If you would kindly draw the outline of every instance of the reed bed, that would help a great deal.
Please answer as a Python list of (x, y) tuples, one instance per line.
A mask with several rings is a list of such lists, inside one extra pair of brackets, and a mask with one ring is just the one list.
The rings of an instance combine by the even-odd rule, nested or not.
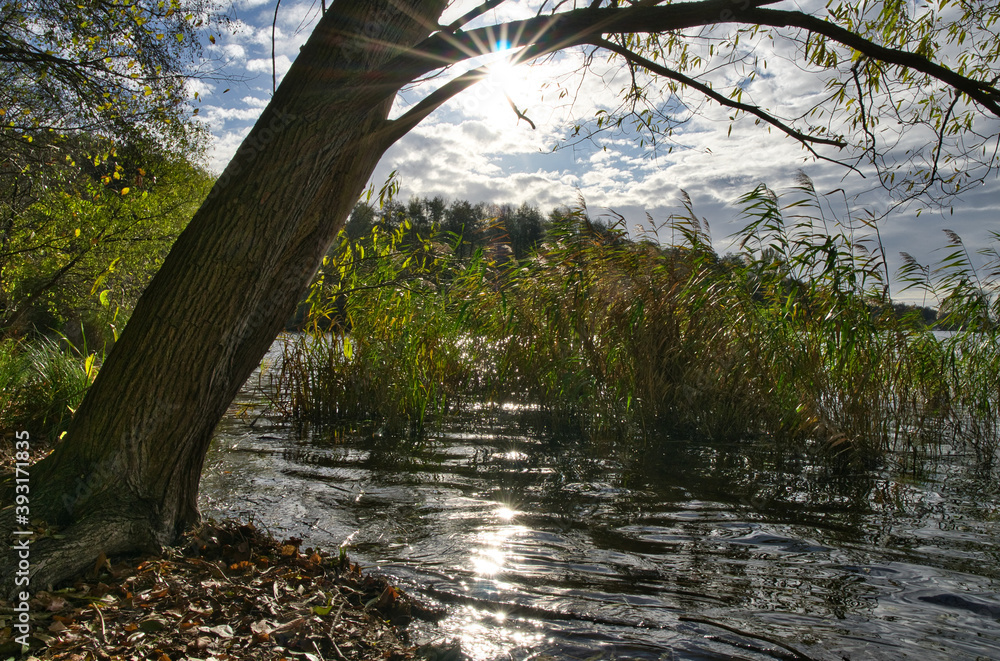
[[(647, 443), (662, 437), (693, 437), (732, 441), (757, 439), (815, 449), (841, 461), (873, 463), (896, 451), (932, 451), (948, 444), (970, 449), (988, 467), (998, 458), (1000, 367), (996, 301), (990, 298), (1000, 266), (994, 251), (985, 270), (974, 271), (969, 254), (959, 254), (960, 238), (948, 236), (955, 249), (933, 269), (909, 261), (903, 281), (935, 297), (955, 331), (943, 341), (917, 318), (896, 313), (889, 297), (889, 277), (876, 226), (869, 219), (823, 217), (830, 206), (803, 177), (796, 188), (781, 196), (761, 186), (739, 200), (747, 225), (738, 237), (739, 253), (718, 257), (707, 228), (684, 198), (682, 212), (634, 239), (620, 228), (592, 224), (582, 209), (550, 227), (545, 243), (528, 259), (516, 262), (500, 241), (463, 260), (451, 249), (461, 238), (437, 233), (423, 238), (405, 226), (392, 232), (376, 227), (366, 239), (339, 242), (311, 290), (310, 331), (289, 342), (279, 375), (278, 404), (291, 419), (321, 425), (367, 421), (389, 432), (415, 438), (451, 412), (513, 404), (543, 415), (553, 426)], [(657, 237), (674, 236), (673, 245), (662, 246)]]

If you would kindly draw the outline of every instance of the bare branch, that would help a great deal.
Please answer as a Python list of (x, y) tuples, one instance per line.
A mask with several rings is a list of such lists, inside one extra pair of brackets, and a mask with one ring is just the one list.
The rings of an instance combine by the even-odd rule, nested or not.
[(277, 87), (276, 80), (276, 69), (275, 46), (275, 42), (276, 24), (281, 0), (277, 0), (276, 3), (272, 25), (271, 44), (272, 76), (272, 94), (274, 93)]
[(876, 147), (876, 139), (874, 134), (869, 127), (865, 104), (864, 92), (860, 81), (859, 70), (859, 66), (863, 60), (858, 60), (851, 68), (853, 78), (857, 91), (861, 125), (870, 143), (870, 149), (866, 148), (866, 151), (871, 151), (873, 163), (877, 154)]
[(932, 169), (926, 185), (926, 189), (930, 189), (938, 175), (940, 160), (944, 142), (948, 122), (960, 98), (960, 94), (956, 91), (951, 102), (948, 107), (944, 116), (941, 120), (941, 124), (936, 145), (935, 145)]
[(481, 44), (490, 43), (499, 30), (515, 36), (514, 46), (529, 44), (543, 48), (535, 57), (586, 43), (607, 33), (646, 33), (671, 31), (731, 21), (741, 6), (754, 8), (775, 3), (781, 0), (703, 0), (660, 6), (644, 3), (623, 7), (583, 8), (552, 15), (545, 15), (456, 33), (438, 32), (398, 57), (384, 81), (386, 85), (402, 86), (412, 79), (449, 64), (453, 64), (482, 54)]

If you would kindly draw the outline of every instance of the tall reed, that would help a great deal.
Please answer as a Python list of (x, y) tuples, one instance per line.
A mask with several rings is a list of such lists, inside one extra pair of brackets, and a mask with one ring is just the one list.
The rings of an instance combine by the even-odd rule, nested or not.
[[(661, 434), (726, 440), (762, 439), (816, 449), (848, 461), (878, 462), (890, 451), (927, 449), (954, 442), (973, 449), (985, 464), (996, 461), (1000, 362), (995, 291), (1000, 262), (994, 249), (984, 269), (976, 270), (959, 237), (948, 234), (952, 251), (933, 270), (909, 260), (901, 275), (911, 287), (922, 287), (939, 299), (946, 321), (962, 330), (940, 342), (923, 323), (893, 310), (886, 256), (874, 220), (841, 212), (804, 177), (782, 196), (761, 185), (738, 201), (747, 226), (737, 235), (738, 254), (718, 257), (707, 226), (684, 196), (680, 213), (634, 238), (620, 227), (592, 223), (583, 207), (550, 226), (546, 239), (530, 258), (517, 263), (503, 247), (502, 228), (492, 233), (498, 240), (469, 259), (458, 259), (451, 247), (458, 238), (440, 233), (418, 236), (406, 226), (393, 232), (377, 227), (362, 242), (340, 241), (310, 293), (312, 330), (288, 343), (281, 374), (283, 405), (292, 418), (319, 423), (370, 419), (386, 429), (420, 435), (429, 423), (459, 409), (517, 404), (577, 430), (650, 440)], [(673, 245), (661, 246), (658, 238), (670, 233)]]

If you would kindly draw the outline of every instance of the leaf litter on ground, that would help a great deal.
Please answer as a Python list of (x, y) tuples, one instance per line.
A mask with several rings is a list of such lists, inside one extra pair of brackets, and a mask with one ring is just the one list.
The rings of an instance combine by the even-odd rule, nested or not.
[(333, 556), (320, 550), (301, 549), (302, 540), (293, 538), (280, 543), (246, 522), (207, 523), (187, 535), (184, 546), (167, 549), (159, 556), (113, 564), (102, 555), (86, 578), (60, 590), (35, 592), (30, 601), (32, 621), (31, 648), (25, 651), (14, 640), (11, 602), (0, 601), (0, 659), (16, 657), (58, 661), (224, 661), (250, 659), (269, 661), (348, 661), (374, 659), (396, 661), (424, 658), (466, 658), (454, 644), (416, 647), (407, 641), (405, 626), (414, 618), (435, 621), (444, 616), (443, 608), (422, 603), (389, 584), (384, 578), (364, 573), (343, 554)]

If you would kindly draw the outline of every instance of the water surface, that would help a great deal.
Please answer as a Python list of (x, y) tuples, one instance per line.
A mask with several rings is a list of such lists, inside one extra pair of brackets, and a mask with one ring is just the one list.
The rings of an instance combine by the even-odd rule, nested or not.
[(1000, 659), (1000, 492), (994, 476), (980, 475), (959, 452), (910, 461), (906, 471), (833, 472), (771, 448), (715, 445), (694, 440), (661, 440), (639, 450), (624, 450), (612, 443), (549, 434), (524, 426), (513, 412), (458, 419), (417, 448), (363, 435), (301, 437), (265, 417), (230, 416), (219, 426), (202, 483), (202, 506), (208, 515), (250, 517), (276, 535), (295, 535), (329, 550), (346, 543), (355, 561), (392, 577), (403, 588), (448, 607), (449, 616), (439, 624), (417, 624), (411, 633), (418, 642), (459, 638), (465, 652), (475, 659)]

